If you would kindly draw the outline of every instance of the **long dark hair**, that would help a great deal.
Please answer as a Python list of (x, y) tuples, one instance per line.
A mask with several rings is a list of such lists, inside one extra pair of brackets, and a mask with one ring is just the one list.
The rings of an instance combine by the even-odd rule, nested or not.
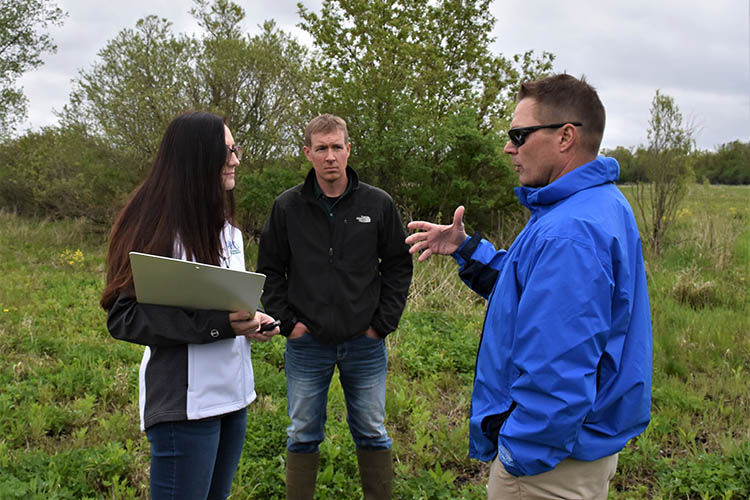
[(154, 162), (144, 181), (132, 193), (129, 200), (118, 216), (110, 233), (107, 260), (107, 281), (99, 304), (106, 310), (110, 309), (120, 292), (133, 293), (133, 282), (128, 253), (134, 251), (172, 257), (177, 239), (188, 259), (219, 266), (222, 253), (220, 235), (226, 220), (234, 221), (234, 199), (232, 191), (225, 191), (222, 180), (222, 170), (227, 158), (224, 124), (222, 117), (206, 112), (188, 112), (177, 117), (167, 127)]

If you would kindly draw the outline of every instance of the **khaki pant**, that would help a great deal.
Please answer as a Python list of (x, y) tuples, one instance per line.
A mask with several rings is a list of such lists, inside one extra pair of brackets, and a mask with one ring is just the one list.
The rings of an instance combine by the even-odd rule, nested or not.
[(568, 459), (563, 460), (554, 469), (537, 475), (516, 477), (508, 473), (501, 462), (496, 458), (491, 465), (488, 486), (488, 500), (607, 500), (609, 485), (614, 476), (617, 467), (618, 453), (591, 462)]

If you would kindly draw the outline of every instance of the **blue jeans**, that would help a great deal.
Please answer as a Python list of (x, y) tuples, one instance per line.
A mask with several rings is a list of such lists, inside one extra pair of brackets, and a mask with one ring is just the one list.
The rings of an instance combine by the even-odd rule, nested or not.
[(232, 481), (241, 455), (246, 426), (247, 408), (242, 409), (216, 418), (192, 421), (167, 422), (154, 425), (145, 431), (151, 448), (150, 486), (152, 499), (187, 500), (226, 499), (231, 491)]
[(347, 408), (347, 421), (356, 447), (362, 449), (391, 449), (392, 442), (385, 429), (385, 385), (387, 365), (387, 353), (384, 341), (368, 337), (364, 335), (338, 345), (321, 344), (309, 333), (299, 338), (286, 341), (285, 368), (287, 384), (288, 414), (291, 422), (287, 430), (287, 450), (297, 453), (316, 453), (323, 439), (329, 387), (335, 367), (338, 366)]

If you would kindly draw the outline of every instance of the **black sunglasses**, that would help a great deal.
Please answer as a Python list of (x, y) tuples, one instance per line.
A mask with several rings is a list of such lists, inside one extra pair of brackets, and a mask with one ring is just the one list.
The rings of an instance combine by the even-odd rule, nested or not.
[(537, 130), (544, 129), (557, 129), (569, 124), (576, 126), (583, 126), (583, 124), (579, 122), (565, 122), (563, 123), (559, 123), (546, 125), (542, 125), (514, 128), (507, 131), (510, 140), (515, 147), (519, 147), (523, 145), (530, 134)]

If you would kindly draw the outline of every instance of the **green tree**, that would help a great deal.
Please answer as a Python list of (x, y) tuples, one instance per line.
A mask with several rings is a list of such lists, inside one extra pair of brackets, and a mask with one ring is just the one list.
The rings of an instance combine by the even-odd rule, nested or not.
[(79, 127), (48, 127), (38, 131), (29, 131), (18, 137), (0, 144), (0, 207), (27, 216), (58, 218), (69, 217), (84, 217), (108, 227), (116, 212), (120, 201), (138, 180), (133, 170), (126, 167), (132, 160), (91, 137), (85, 130)]
[[(235, 140), (245, 151), (237, 184), (243, 191), (237, 207), (240, 223), (247, 232), (257, 232), (276, 194), (299, 179), (304, 115), (301, 111), (302, 103), (309, 97), (311, 81), (308, 58), (308, 50), (270, 21), (264, 23), (256, 36), (247, 35), (242, 25), (246, 11), (230, 0), (195, 0), (190, 11), (204, 31), (200, 37), (173, 33), (171, 21), (150, 15), (138, 21), (134, 29), (124, 29), (99, 52), (97, 62), (78, 75), (70, 101), (61, 114), (63, 126), (88, 131), (92, 139), (106, 145), (117, 158), (130, 158), (129, 168), (137, 173), (132, 178), (139, 179), (155, 154), (161, 137), (169, 122), (177, 115), (186, 110), (205, 110), (224, 116), (233, 133)], [(286, 169), (283, 173), (268, 172), (271, 165)]]
[(273, 22), (266, 22), (258, 36), (243, 35), (241, 24), (246, 14), (239, 5), (227, 0), (207, 1), (195, 0), (191, 13), (206, 32), (202, 38), (173, 33), (170, 21), (153, 16), (138, 20), (135, 29), (124, 29), (98, 53), (99, 60), (91, 69), (82, 71), (75, 83), (70, 104), (63, 110), (63, 123), (82, 124), (117, 149), (132, 150), (141, 159), (140, 168), (145, 167), (156, 151), (160, 137), (171, 119), (181, 112), (191, 109), (211, 111), (226, 117), (237, 142), (247, 149), (245, 164), (260, 168), (269, 161), (291, 154), (299, 149), (299, 102), (307, 93), (310, 79), (306, 72), (306, 50), (292, 38), (278, 29)]
[(619, 145), (616, 149), (602, 151), (602, 154), (616, 159), (620, 167), (619, 183), (632, 183), (646, 180), (645, 173), (640, 162), (638, 161), (637, 150), (635, 155), (632, 150)]
[(173, 35), (169, 20), (153, 16), (138, 20), (134, 29), (124, 29), (97, 54), (99, 59), (90, 69), (80, 71), (70, 97), (70, 103), (64, 107), (61, 118), (64, 125), (83, 125), (86, 130), (110, 144), (113, 149), (130, 152), (138, 159), (136, 169), (143, 170), (155, 153), (164, 130), (173, 117), (185, 110), (196, 107), (189, 85), (194, 78), (195, 61), (198, 55), (197, 42), (183, 35)]
[[(315, 91), (310, 100), (310, 116), (327, 111), (347, 119), (352, 140), (352, 162), (360, 171), (364, 179), (389, 191), (403, 210), (416, 217), (449, 217), (457, 203), (465, 203), (479, 226), (486, 229), (493, 213), (510, 207), (510, 187), (515, 181), (502, 154), (503, 138), (495, 131), (508, 123), (514, 95), (521, 80), (535, 78), (551, 68), (552, 55), (546, 54), (536, 60), (530, 52), (510, 59), (490, 54), (491, 33), (495, 20), (489, 12), (490, 0), (417, 0), (406, 2), (395, 0), (324, 0), (321, 13), (313, 13), (298, 3), (302, 27), (312, 36), (315, 49)], [(472, 184), (478, 191), (466, 190)]]
[(244, 9), (227, 0), (218, 0), (211, 4), (204, 0), (195, 0), (196, 7), (190, 11), (208, 34), (201, 41), (201, 53), (196, 65), (197, 84), (194, 88), (196, 101), (203, 99), (211, 110), (228, 117), (229, 123), (235, 131), (235, 139), (244, 146), (247, 162), (253, 170), (262, 171), (265, 165), (300, 155), (302, 144), (301, 138), (305, 123), (301, 110), (302, 102), (308, 98), (311, 82), (308, 59), (308, 50), (289, 35), (280, 30), (273, 21), (266, 21), (261, 27), (261, 32), (255, 36), (243, 36), (240, 23), (245, 16)]
[(691, 154), (694, 150), (693, 128), (683, 123), (683, 118), (673, 98), (663, 94), (658, 89), (652, 102), (648, 133), (648, 146), (639, 158), (643, 164), (648, 183), (640, 182), (637, 186), (635, 199), (640, 212), (646, 234), (650, 240), (653, 251), (659, 253), (662, 248), (665, 235), (687, 190), (688, 184), (693, 179), (692, 160)]
[(702, 152), (698, 155), (694, 167), (696, 175), (700, 179), (706, 179), (713, 184), (750, 184), (750, 142), (733, 141), (722, 145), (715, 152), (707, 151)]
[(15, 87), (15, 82), (26, 71), (36, 68), (42, 64), (41, 55), (46, 52), (56, 52), (56, 47), (49, 34), (41, 31), (51, 26), (61, 25), (66, 14), (52, 2), (47, 0), (1, 0), (0, 5), (0, 138), (9, 135), (26, 115), (26, 98), (21, 89)]

